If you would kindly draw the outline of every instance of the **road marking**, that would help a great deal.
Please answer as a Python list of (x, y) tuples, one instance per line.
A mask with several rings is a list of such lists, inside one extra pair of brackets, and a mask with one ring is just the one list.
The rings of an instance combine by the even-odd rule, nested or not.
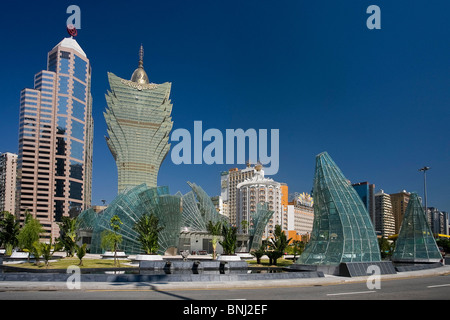
[(349, 292), (339, 293), (327, 294), (327, 296), (344, 295), (360, 294), (373, 293), (377, 291), (363, 291), (361, 292)]
[(450, 286), (450, 284), (441, 284), (443, 285), (439, 285), (427, 286), (427, 288), (432, 288), (443, 287)]

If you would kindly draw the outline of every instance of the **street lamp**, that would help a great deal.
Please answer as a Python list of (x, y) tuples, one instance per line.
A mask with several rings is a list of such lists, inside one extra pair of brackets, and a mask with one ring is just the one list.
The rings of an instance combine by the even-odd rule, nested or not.
[(430, 167), (425, 166), (422, 168), (418, 170), (424, 172), (424, 200), (425, 210), (425, 214), (427, 214), (427, 199), (426, 182), (426, 171), (430, 169)]

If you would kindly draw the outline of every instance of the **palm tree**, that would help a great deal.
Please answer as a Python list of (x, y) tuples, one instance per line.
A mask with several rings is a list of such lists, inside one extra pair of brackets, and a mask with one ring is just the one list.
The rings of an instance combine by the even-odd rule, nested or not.
[(68, 217), (63, 215), (61, 223), (59, 223), (60, 230), (60, 234), (59, 241), (64, 248), (67, 257), (73, 257), (77, 248), (76, 244), (77, 238), (77, 219)]
[(216, 257), (216, 249), (219, 238), (219, 237), (221, 234), (222, 226), (222, 222), (220, 221), (213, 223), (212, 221), (208, 221), (207, 227), (207, 231), (212, 235), (212, 240), (213, 254), (212, 258), (215, 259)]
[(237, 228), (233, 226), (229, 226), (223, 225), (222, 230), (223, 241), (219, 241), (223, 248), (225, 256), (226, 255), (234, 255), (237, 245)]
[(103, 231), (101, 237), (101, 247), (105, 249), (110, 249), (114, 251), (114, 265), (121, 266), (117, 258), (117, 251), (119, 246), (122, 241), (122, 236), (118, 233), (120, 230), (120, 225), (123, 224), (118, 216), (114, 215), (110, 220), (110, 225), (113, 231), (107, 230)]
[(159, 232), (165, 228), (161, 226), (158, 226), (159, 222), (158, 217), (153, 214), (144, 214), (136, 223), (133, 228), (138, 234), (138, 239), (141, 243), (142, 247), (146, 254), (156, 254), (159, 248), (158, 241), (158, 236)]
[(41, 254), (45, 263), (45, 264), (48, 269), (49, 263), (49, 261), (52, 257), (54, 252), (58, 250), (61, 247), (57, 244), (53, 245), (52, 242), (51, 238), (49, 243), (40, 243), (40, 247)]
[(275, 264), (276, 266), (277, 260), (277, 259), (283, 256), (284, 252), (292, 238), (287, 239), (286, 235), (282, 230), (280, 225), (275, 225), (274, 237), (269, 240), (269, 248), (272, 250), (267, 251), (267, 254), (270, 260), (270, 264)]
[(83, 258), (86, 254), (86, 248), (87, 244), (86, 243), (81, 246), (77, 246), (76, 254), (79, 260), (79, 266), (83, 266), (82, 260)]
[(260, 247), (260, 248), (251, 252), (251, 256), (252, 254), (257, 260), (257, 264), (261, 264), (261, 258), (265, 253), (266, 255), (266, 245), (264, 242)]

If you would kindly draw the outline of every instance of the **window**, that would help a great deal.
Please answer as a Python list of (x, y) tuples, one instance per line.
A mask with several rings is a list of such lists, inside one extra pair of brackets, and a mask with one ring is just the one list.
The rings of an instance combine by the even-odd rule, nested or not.
[(48, 70), (51, 71), (56, 72), (57, 56), (57, 52), (55, 52), (51, 54), (48, 59)]
[(70, 178), (79, 179), (77, 180), (82, 180), (83, 174), (82, 176), (83, 168), (83, 164), (79, 162), (72, 160), (70, 162)]
[(83, 143), (78, 142), (74, 140), (71, 140), (71, 157), (77, 159), (81, 161), (83, 161), (83, 154), (84, 156), (83, 147)]
[(69, 64), (69, 60), (64, 58), (60, 60), (60, 73), (67, 74), (69, 74), (69, 68), (70, 70)]
[(85, 104), (83, 104), (77, 101), (78, 100), (73, 100), (72, 103), (73, 107), (72, 108), (72, 116), (82, 121), (85, 121), (84, 112), (85, 114)]
[(65, 134), (67, 130), (67, 119), (66, 117), (62, 117), (58, 116), (57, 131), (58, 134)]
[(56, 161), (56, 176), (64, 176), (65, 174), (65, 159), (61, 158), (57, 158)]
[(83, 141), (84, 139), (84, 124), (74, 120), (72, 120), (72, 137), (76, 138)]
[(64, 180), (58, 179), (56, 179), (56, 185), (55, 196), (58, 197), (64, 197)]
[(82, 183), (78, 182), (70, 181), (70, 192), (69, 196), (71, 199), (82, 200)]
[(61, 114), (67, 115), (68, 113), (68, 98), (66, 97), (59, 97), (58, 109), (58, 113)]
[(57, 150), (56, 155), (65, 155), (66, 153), (66, 147), (67, 141), (66, 143), (66, 138), (58, 137), (57, 137)]
[(64, 76), (60, 76), (59, 79), (59, 93), (62, 94), (68, 94), (69, 92), (68, 82), (69, 78)]
[(75, 97), (84, 102), (86, 102), (86, 86), (80, 82), (76, 80), (75, 79), (73, 83), (74, 89), (73, 88), (74, 93), (74, 97)]
[(74, 76), (81, 81), (86, 82), (87, 64), (87, 63), (76, 55), (75, 56), (75, 61)]

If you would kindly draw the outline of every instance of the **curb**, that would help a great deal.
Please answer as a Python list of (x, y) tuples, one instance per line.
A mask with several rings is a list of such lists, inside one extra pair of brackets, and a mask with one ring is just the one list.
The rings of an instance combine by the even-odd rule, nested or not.
[[(0, 282), (0, 291), (65, 291), (80, 290), (87, 291), (91, 290), (120, 291), (124, 291), (153, 290), (158, 291), (181, 290), (249, 289), (277, 287), (296, 287), (319, 286), (334, 285), (351, 283), (366, 282), (371, 276), (352, 277), (328, 276), (321, 278), (283, 279), (275, 280), (263, 280), (233, 281), (227, 282), (223, 281), (207, 282), (87, 282), (81, 283), (79, 289), (70, 289), (65, 282), (9, 281)], [(411, 271), (394, 274), (384, 275), (380, 275), (380, 281), (397, 280), (444, 275), (450, 275), (450, 266), (444, 266), (439, 268), (417, 271)]]

